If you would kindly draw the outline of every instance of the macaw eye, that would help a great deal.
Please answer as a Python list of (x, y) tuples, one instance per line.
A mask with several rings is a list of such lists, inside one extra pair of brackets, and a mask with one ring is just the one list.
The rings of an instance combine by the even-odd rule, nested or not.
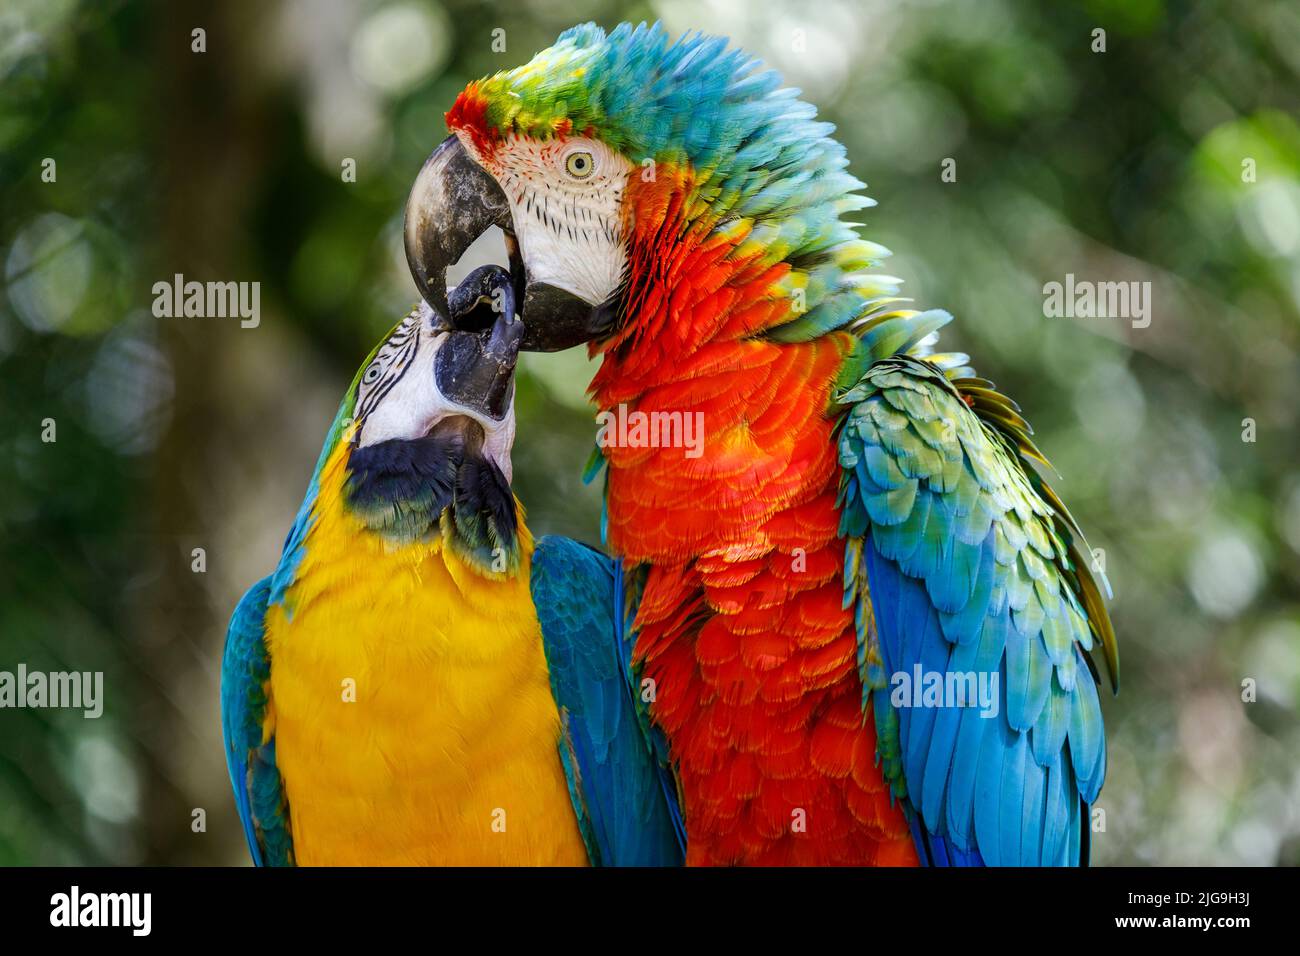
[(591, 152), (583, 151), (575, 151), (568, 154), (565, 159), (565, 168), (567, 173), (575, 179), (584, 180), (590, 177), (594, 170), (594, 158)]
[(381, 368), (379, 364), (372, 364), (365, 372), (362, 380), (363, 384), (372, 384), (380, 378)]

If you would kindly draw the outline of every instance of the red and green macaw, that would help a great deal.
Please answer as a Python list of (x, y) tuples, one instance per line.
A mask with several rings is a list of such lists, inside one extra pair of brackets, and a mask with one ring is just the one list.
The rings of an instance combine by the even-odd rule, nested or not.
[(430, 156), (407, 202), (406, 249), (414, 277), (431, 304), (443, 302), (446, 268), (491, 224), (504, 229), (526, 330), (523, 349), (555, 350), (585, 342), (603, 361), (589, 389), (600, 409), (703, 416), (704, 444), (698, 457), (653, 440), (600, 447), (593, 472), (605, 467), (606, 543), (621, 561), (618, 599), (634, 644), (626, 662), (641, 691), (647, 731), (677, 778), (691, 864), (1078, 864), (1088, 860), (1089, 812), (1105, 777), (1105, 746), (1094, 652), (1117, 680), (1116, 642), (1079, 528), (1032, 463), (1044, 463), (1016, 406), (973, 372), (966, 356), (933, 350), (948, 313), (901, 308), (896, 280), (871, 272), (888, 251), (860, 237), (849, 216), (869, 205), (830, 126), (757, 61), (719, 39), (692, 34), (673, 42), (660, 27), (622, 25), (608, 34), (590, 23), (570, 30), (525, 65), (469, 84), (445, 116), (452, 135)]

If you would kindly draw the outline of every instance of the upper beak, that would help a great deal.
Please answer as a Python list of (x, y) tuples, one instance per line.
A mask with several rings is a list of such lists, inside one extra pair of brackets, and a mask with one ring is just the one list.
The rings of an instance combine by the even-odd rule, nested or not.
[(404, 239), (409, 268), (423, 298), (439, 315), (450, 316), (455, 326), (458, 317), (448, 303), (446, 277), (448, 267), (458, 261), (471, 244), (491, 226), (499, 226), (505, 233), (510, 259), (510, 275), (525, 330), (520, 348), (527, 351), (560, 351), (608, 333), (615, 310), (612, 302), (592, 304), (557, 286), (528, 280), (507, 198), (495, 179), (473, 159), (454, 134), (443, 141), (424, 163), (409, 195), (405, 213)]
[(450, 315), (447, 297), (446, 273), (448, 267), (458, 261), (472, 242), (493, 224), (510, 231), (512, 222), (506, 197), (493, 177), (472, 160), (458, 139), (453, 135), (442, 142), (425, 162), (411, 190), (405, 210), (404, 241), (408, 264), (422, 296), (439, 315)]

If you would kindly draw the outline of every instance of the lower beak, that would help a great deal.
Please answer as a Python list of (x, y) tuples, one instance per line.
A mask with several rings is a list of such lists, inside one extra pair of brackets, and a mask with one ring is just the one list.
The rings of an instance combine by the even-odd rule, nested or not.
[(455, 134), (443, 141), (424, 163), (410, 193), (405, 212), (404, 239), (408, 264), (421, 295), (438, 314), (448, 316), (457, 325), (456, 303), (448, 303), (446, 275), (448, 267), (456, 263), (476, 238), (495, 225), (505, 232), (514, 302), (518, 303), (524, 323), (518, 348), (528, 351), (559, 351), (608, 334), (616, 310), (612, 303), (591, 303), (555, 285), (529, 282), (521, 250), (517, 242), (508, 200), (495, 179), (472, 158)]
[(478, 332), (452, 330), (439, 349), (434, 360), (434, 371), (436, 386), (443, 397), (459, 406), (470, 409), (495, 421), (502, 421), (509, 411), (513, 395), (514, 374), (521, 343), (524, 337), (524, 325), (512, 313), (502, 312), (491, 327)]

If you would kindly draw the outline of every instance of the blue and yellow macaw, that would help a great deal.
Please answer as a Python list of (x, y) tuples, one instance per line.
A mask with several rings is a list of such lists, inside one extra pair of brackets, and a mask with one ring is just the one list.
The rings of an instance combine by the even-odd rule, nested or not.
[(515, 360), (522, 333), (505, 278), (482, 269), (452, 295), (459, 326), (474, 325), (498, 286), (503, 295), (477, 331), (456, 329), (426, 305), (413, 310), (367, 358), (339, 408), (277, 569), (246, 592), (231, 620), (223, 659), (221, 701), (227, 759), (240, 819), (257, 865), (661, 865), (681, 862), (683, 849), (674, 801), (636, 716), (614, 604), (615, 568), (605, 556), (571, 540), (547, 536), (535, 548), (510, 485)]
[[(1034, 464), (1044, 462), (1016, 405), (973, 371), (966, 356), (933, 348), (948, 313), (905, 309), (897, 281), (874, 271), (888, 251), (860, 236), (852, 215), (870, 205), (829, 125), (774, 73), (724, 39), (624, 24), (609, 33), (590, 23), (568, 31), (528, 63), (469, 84), (445, 115), (451, 133), (418, 176), (407, 205), (407, 258), (424, 297), (439, 303), (447, 267), (491, 224), (505, 230), (527, 331), (523, 348), (560, 349), (586, 342), (602, 364), (589, 389), (600, 410), (650, 425), (602, 443), (591, 473), (604, 471), (608, 548), (622, 560), (635, 670), (655, 691), (646, 709), (679, 782), (690, 864), (1075, 864), (1088, 860), (1089, 809), (1101, 789), (1107, 758), (1099, 697), (1100, 667), (1118, 678), (1117, 643), (1101, 596), (1107, 588), (1074, 521)], [(685, 453), (684, 423), (700, 422), (700, 442)]]

